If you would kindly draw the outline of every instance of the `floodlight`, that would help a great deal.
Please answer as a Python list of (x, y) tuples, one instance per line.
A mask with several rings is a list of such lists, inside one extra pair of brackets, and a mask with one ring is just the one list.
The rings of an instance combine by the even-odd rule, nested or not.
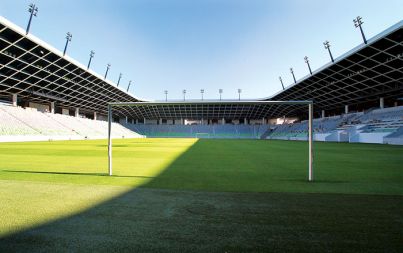
[(290, 68), (290, 71), (293, 77), (294, 81), (294, 83), (297, 83), (294, 73), (293, 68)]
[(334, 59), (330, 49), (330, 45), (329, 41), (325, 40), (327, 41), (323, 42), (323, 44), (326, 50), (327, 49), (328, 51), (332, 62), (334, 62)]
[(306, 56), (304, 57), (305, 63), (307, 63), (310, 73), (312, 76), (312, 71), (310, 66), (308, 57)]
[(29, 6), (28, 12), (29, 10), (30, 16), (29, 20), (26, 30), (26, 34), (30, 33), (29, 32), (32, 20), (33, 15), (34, 16), (36, 17), (38, 12), (38, 8), (35, 4), (31, 3)]
[(95, 53), (92, 49), (90, 53), (90, 57), (87, 67), (87, 71), (89, 69), (93, 56), (94, 58)]
[(130, 79), (127, 89), (127, 93), (129, 91), (131, 84), (132, 81)]
[(118, 87), (122, 76), (122, 72), (121, 74), (120, 72), (117, 84), (117, 88)]
[(362, 24), (365, 22), (362, 21), (362, 17), (358, 16), (357, 17), (357, 18), (353, 20), (355, 27), (360, 29), (361, 33), (364, 43), (365, 44), (367, 44), (367, 41), (364, 33), (362, 28)]
[(67, 47), (68, 47), (68, 43), (71, 42), (72, 38), (72, 34), (69, 32), (67, 32), (66, 37), (66, 42), (63, 53), (63, 57), (66, 53)]
[(107, 66), (107, 68), (105, 74), (104, 79), (106, 79), (108, 72), (111, 66), (112, 65), (108, 63)]
[(283, 90), (285, 89), (284, 86), (283, 81), (280, 75), (279, 79), (281, 83)]
[(165, 97), (165, 101), (167, 101), (168, 90), (164, 90)]

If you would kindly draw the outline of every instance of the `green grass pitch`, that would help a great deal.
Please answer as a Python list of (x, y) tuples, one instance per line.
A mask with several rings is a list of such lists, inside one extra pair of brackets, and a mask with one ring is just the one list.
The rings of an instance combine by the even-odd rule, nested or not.
[(308, 151), (306, 142), (249, 140), (169, 139), (127, 139), (113, 141), (113, 177), (107, 176), (107, 140), (15, 143), (0, 143), (0, 252), (401, 252), (403, 232), (403, 147), (383, 145), (330, 143), (315, 143), (314, 183), (307, 182)]

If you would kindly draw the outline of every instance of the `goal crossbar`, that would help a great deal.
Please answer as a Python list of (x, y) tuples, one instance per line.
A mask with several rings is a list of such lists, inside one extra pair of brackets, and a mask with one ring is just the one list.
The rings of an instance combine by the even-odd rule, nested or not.
[(220, 101), (180, 101), (158, 102), (116, 102), (108, 103), (108, 167), (109, 175), (112, 176), (112, 128), (113, 110), (112, 112), (113, 107), (120, 107), (127, 106), (132, 107), (147, 106), (170, 105), (223, 105), (227, 104), (246, 105), (265, 105), (269, 104), (276, 105), (308, 105), (308, 113), (309, 117), (308, 122), (308, 140), (309, 144), (308, 149), (308, 181), (313, 181), (313, 101), (305, 100), (283, 101), (249, 101), (245, 100), (233, 101)]

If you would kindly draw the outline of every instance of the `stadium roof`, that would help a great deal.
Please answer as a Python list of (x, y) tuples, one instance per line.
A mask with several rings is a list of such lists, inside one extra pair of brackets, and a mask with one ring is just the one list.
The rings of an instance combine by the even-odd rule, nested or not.
[(113, 101), (129, 101), (133, 102), (145, 100), (137, 98), (123, 90), (115, 84), (89, 69), (83, 65), (51, 46), (30, 34), (26, 35), (24, 30), (4, 18), (0, 16), (0, 93), (1, 97), (17, 94), (19, 98), (26, 99), (33, 102), (42, 103), (56, 102), (58, 106), (70, 108), (80, 108), (80, 111), (96, 112), (107, 114), (107, 103)]
[(231, 119), (260, 119), (270, 117), (270, 107), (286, 108), (290, 106), (297, 106), (302, 109), (303, 106), (305, 108), (304, 113), (308, 114), (308, 104), (312, 104), (312, 101), (265, 101), (227, 100), (223, 101), (217, 100), (199, 100), (197, 101), (180, 101), (158, 102), (145, 102), (123, 103), (111, 103), (114, 109), (125, 107), (131, 111), (135, 116), (135, 118), (156, 119), (220, 119), (224, 118)]
[[(389, 98), (396, 98), (403, 97), (403, 21), (400, 22), (372, 38), (368, 40), (368, 44), (362, 44), (344, 54), (317, 70), (311, 75), (306, 76), (284, 90), (264, 100), (314, 100), (316, 110), (331, 110), (349, 105), (360, 104), (372, 101), (377, 101), (380, 97)], [(278, 108), (273, 110), (273, 114), (278, 115), (285, 115), (292, 114), (292, 108), (282, 111)]]
[[(77, 108), (83, 111), (107, 114), (107, 104), (111, 102), (139, 102), (147, 100), (137, 98), (84, 66), (61, 52), (30, 34), (26, 35), (23, 29), (0, 16), (0, 97), (16, 94), (21, 98), (34, 102), (43, 103), (56, 102), (58, 107)], [(353, 105), (377, 101), (379, 97), (390, 98), (403, 97), (403, 20), (383, 32), (368, 40), (368, 44), (362, 44), (315, 71), (284, 90), (270, 97), (260, 99), (256, 101), (275, 100), (281, 101), (292, 100), (312, 100), (315, 104), (314, 108), (316, 112), (323, 110), (334, 110), (349, 105)], [(116, 113), (121, 116), (127, 116), (131, 118), (164, 118), (168, 119), (175, 118), (246, 118), (260, 119), (264, 117), (300, 116), (306, 113), (305, 106), (299, 105), (271, 105), (267, 107), (239, 105), (234, 101), (227, 100), (225, 104), (219, 105), (200, 106), (196, 104), (176, 105), (154, 106), (156, 105), (143, 106), (141, 110), (122, 106)]]

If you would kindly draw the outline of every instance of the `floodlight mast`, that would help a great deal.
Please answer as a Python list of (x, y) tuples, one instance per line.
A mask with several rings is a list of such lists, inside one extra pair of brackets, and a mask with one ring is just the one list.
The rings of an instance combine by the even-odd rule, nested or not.
[(283, 90), (285, 89), (284, 86), (283, 81), (280, 75), (279, 79), (281, 83)]
[(326, 50), (327, 49), (329, 53), (329, 57), (330, 56), (332, 62), (334, 62), (334, 59), (330, 49), (330, 43), (329, 41), (325, 41), (323, 44)]
[(120, 73), (119, 76), (117, 84), (117, 87), (119, 87), (120, 81), (122, 77), (122, 73)]
[(30, 12), (30, 16), (28, 24), (26, 30), (26, 35), (28, 34), (30, 29), (33, 16), (35, 16), (36, 17), (38, 12), (38, 8), (35, 4), (31, 3), (29, 6), (29, 7), (28, 11)]
[(63, 57), (66, 53), (69, 42), (71, 42), (72, 38), (72, 34), (69, 32), (67, 32), (66, 37), (66, 42), (65, 47), (63, 53)]
[(357, 17), (357, 18), (353, 20), (355, 27), (360, 29), (361, 33), (364, 43), (365, 44), (367, 44), (367, 41), (364, 33), (362, 28), (363, 20), (362, 22), (362, 17), (358, 16)]
[(296, 84), (297, 83), (294, 73), (293, 68), (290, 68), (290, 71), (293, 77), (294, 83)]
[(91, 63), (93, 56), (94, 58), (95, 53), (92, 49), (90, 53), (90, 57), (87, 67), (87, 71), (90, 67)]
[(313, 163), (314, 159), (313, 154), (313, 101), (307, 101), (309, 100), (305, 101), (205, 101), (193, 102), (189, 101), (157, 102), (114, 102), (108, 104), (108, 168), (109, 176), (113, 176), (112, 169), (112, 120), (113, 106), (147, 106), (170, 105), (179, 105), (204, 104), (208, 105), (223, 104), (243, 104), (247, 105), (260, 104), (267, 104), (290, 105), (308, 105), (308, 113), (309, 117), (308, 122), (308, 135), (309, 149), (308, 153), (309, 157), (308, 174), (308, 181), (311, 182), (314, 180), (313, 173)]
[(306, 64), (307, 64), (310, 74), (312, 75), (312, 71), (310, 65), (309, 60), (307, 56), (305, 56), (304, 59)]
[(130, 80), (127, 88), (127, 92), (129, 92), (129, 91), (131, 84), (132, 81)]
[(112, 65), (108, 63), (107, 66), (107, 67), (104, 78), (105, 80), (107, 77), (108, 72), (111, 66)]

